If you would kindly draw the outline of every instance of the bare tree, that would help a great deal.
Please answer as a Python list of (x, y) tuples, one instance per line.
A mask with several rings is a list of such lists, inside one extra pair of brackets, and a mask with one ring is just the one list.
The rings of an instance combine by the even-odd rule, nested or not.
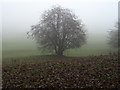
[(33, 25), (30, 32), (29, 31), (29, 35), (33, 37), (37, 42), (39, 46), (39, 47), (49, 49), (54, 50), (56, 55), (63, 55), (63, 52), (67, 49), (73, 48), (77, 48), (85, 44), (86, 40), (86, 32), (84, 28), (82, 27), (84, 26), (81, 21), (82, 20), (79, 20), (77, 16), (74, 14), (68, 9), (63, 8), (60, 6), (56, 6), (49, 10), (45, 11), (42, 15), (42, 17), (40, 21), (37, 25)]
[(120, 46), (118, 42), (120, 39), (118, 36), (119, 32), (118, 34), (120, 27), (120, 23), (117, 23), (114, 28), (115, 29), (112, 29), (109, 33), (110, 38), (109, 39), (109, 45), (110, 45), (115, 48), (118, 48)]

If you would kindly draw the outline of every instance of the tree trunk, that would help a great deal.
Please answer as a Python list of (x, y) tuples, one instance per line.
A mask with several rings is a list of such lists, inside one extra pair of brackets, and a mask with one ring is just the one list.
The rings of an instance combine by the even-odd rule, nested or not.
[(57, 55), (59, 56), (63, 56), (63, 52), (58, 52)]
[(56, 55), (61, 56), (63, 56), (63, 50), (58, 50), (56, 54)]
[(58, 46), (57, 46), (54, 48), (56, 55), (61, 56), (63, 56), (63, 50), (64, 52), (63, 48), (63, 45), (61, 45), (61, 41), (59, 39), (59, 43)]

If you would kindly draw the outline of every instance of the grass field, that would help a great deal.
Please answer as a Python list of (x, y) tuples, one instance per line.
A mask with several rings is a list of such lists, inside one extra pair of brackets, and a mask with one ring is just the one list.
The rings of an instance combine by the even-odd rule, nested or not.
[(113, 88), (117, 88), (118, 80), (117, 71), (118, 69), (117, 64), (118, 56), (116, 55), (106, 55), (96, 56), (82, 57), (61, 57), (50, 55), (45, 55), (41, 56), (37, 55), (39, 56), (24, 57), (22, 58), (4, 59), (3, 62), (3, 68), (2, 66), (3, 72), (3, 88), (60, 88), (89, 88), (109, 88), (107, 89)]
[[(37, 55), (41, 55), (52, 54), (49, 52), (44, 52), (44, 53), (38, 50), (37, 47), (36, 43), (33, 41), (28, 39), (24, 39), (24, 37), (22, 41), (21, 39), (19, 40), (14, 39), (10, 40), (3, 40), (2, 53), (3, 58), (20, 57), (32, 56)], [(98, 39), (99, 40), (95, 39), (90, 39), (92, 40), (88, 40), (87, 44), (86, 44), (79, 48), (66, 50), (64, 53), (64, 55), (68, 56), (72, 56), (77, 57), (84, 56), (97, 55), (101, 55), (101, 54), (105, 55), (110, 53), (111, 52), (115, 52), (118, 50), (113, 48), (112, 48), (108, 45), (107, 44), (104, 40)]]

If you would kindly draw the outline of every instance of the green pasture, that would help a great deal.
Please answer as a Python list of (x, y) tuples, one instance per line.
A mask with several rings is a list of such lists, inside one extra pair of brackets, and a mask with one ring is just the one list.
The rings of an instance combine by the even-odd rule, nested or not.
[[(21, 38), (17, 39), (18, 38), (14, 38), (12, 39), (3, 39), (2, 44), (2, 58), (19, 57), (24, 57), (38, 55), (47, 55), (54, 54), (49, 52), (44, 52), (44, 53), (37, 49), (37, 46), (34, 40), (29, 39), (25, 38)], [(101, 55), (101, 54), (103, 55), (108, 54), (114, 52), (118, 51), (116, 50), (118, 49), (111, 48), (107, 43), (107, 39), (106, 39), (103, 37), (94, 38), (96, 37), (91, 37), (89, 38), (88, 39), (88, 40), (86, 44), (79, 48), (71, 49), (65, 51), (64, 54), (64, 55), (69, 56), (73, 56), (77, 57), (84, 56)]]

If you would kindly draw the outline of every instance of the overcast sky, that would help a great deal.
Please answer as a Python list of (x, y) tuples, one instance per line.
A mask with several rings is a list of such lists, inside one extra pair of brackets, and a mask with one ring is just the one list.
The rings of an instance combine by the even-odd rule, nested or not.
[(83, 22), (84, 23), (89, 35), (89, 36), (95, 33), (101, 34), (105, 34), (106, 35), (108, 30), (109, 31), (112, 28), (117, 21), (118, 19), (118, 1), (120, 0), (3, 0), (2, 3), (2, 29), (4, 37), (5, 38), (11, 38), (23, 35), (27, 34), (25, 33), (30, 30), (30, 26), (38, 23), (39, 21), (40, 16), (45, 10), (49, 9), (54, 5), (60, 5), (65, 8), (67, 8), (73, 11)]

